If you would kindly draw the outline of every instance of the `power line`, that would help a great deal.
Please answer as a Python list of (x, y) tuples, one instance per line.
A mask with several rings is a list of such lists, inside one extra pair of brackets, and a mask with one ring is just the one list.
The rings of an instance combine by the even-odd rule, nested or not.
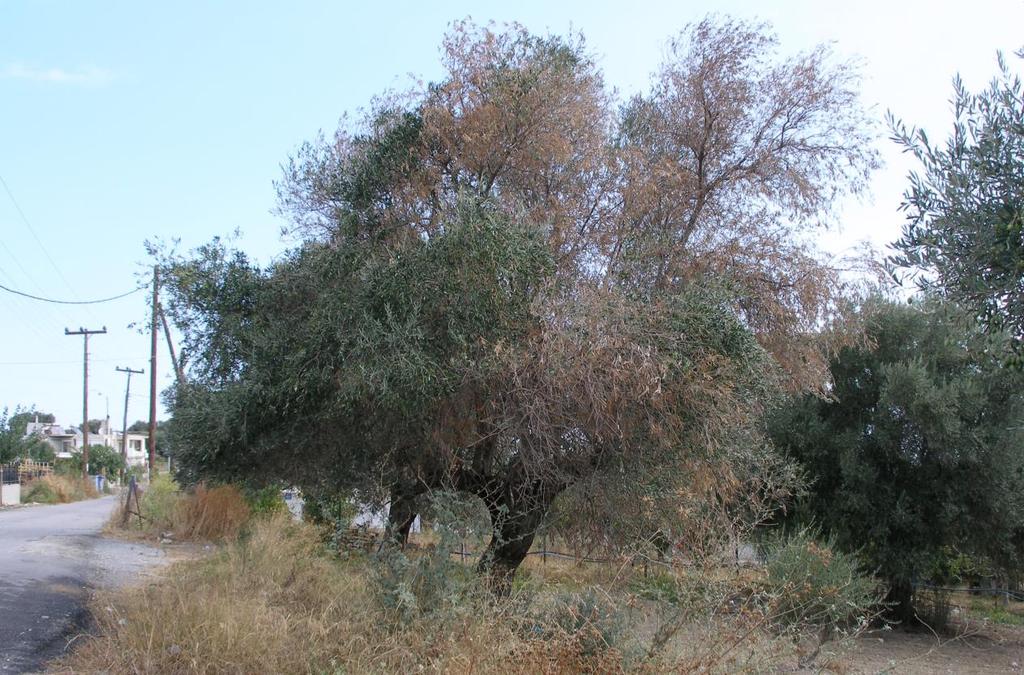
[(3, 187), (23, 222), (29, 230), (42, 252), (69, 290), (75, 291), (55, 262), (42, 242), (20, 206), (2, 175), (0, 175), (0, 183)]
[(146, 289), (146, 287), (138, 287), (130, 291), (114, 296), (100, 299), (83, 301), (74, 300), (60, 300), (38, 296), (14, 289), (0, 284), (0, 289), (21, 296), (35, 300), (57, 304), (70, 305), (88, 305), (108, 302), (129, 296)]
[[(42, 241), (17, 200), (5, 179), (0, 174), (0, 182), (22, 221), (35, 240), (39, 248), (47, 259), (49, 263), (70, 293), (72, 297), (79, 297), (77, 290), (69, 281), (55, 261)], [(98, 322), (96, 315), (91, 310), (91, 308), (86, 308), (94, 320)], [(42, 292), (41, 287), (33, 282), (33, 284)], [(20, 261), (16, 260), (16, 263), (21, 267)], [(73, 303), (57, 303), (60, 304), (75, 304)]]
[[(10, 361), (0, 362), (0, 366), (27, 366), (50, 365), (67, 365), (80, 363), (76, 360), (49, 360), (47, 361)], [(89, 360), (95, 362), (121, 362), (125, 361), (124, 357), (116, 357), (114, 358), (94, 358)], [(134, 363), (144, 363), (144, 359), (138, 358), (128, 360)]]
[[(41, 292), (42, 288), (25, 268), (20, 261), (3, 242), (3, 238), (0, 238), (0, 245), (12, 259), (17, 267), (21, 270), (26, 279), (30, 282), (34, 289)], [(49, 330), (59, 330), (60, 324), (50, 312), (43, 312), (33, 317), (37, 320), (45, 317), (45, 321), (49, 323)], [(14, 286), (20, 285), (9, 272), (0, 267), (0, 276), (4, 277), (8, 283)]]

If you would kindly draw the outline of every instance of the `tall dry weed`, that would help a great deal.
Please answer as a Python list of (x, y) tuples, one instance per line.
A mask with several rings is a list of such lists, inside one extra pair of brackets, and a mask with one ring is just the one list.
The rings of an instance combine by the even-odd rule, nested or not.
[(95, 498), (99, 496), (94, 483), (89, 479), (78, 476), (71, 476), (52, 474), (33, 480), (27, 484), (23, 501), (27, 503), (32, 502), (52, 504), (65, 503)]
[(133, 512), (125, 515), (125, 503), (112, 515), (108, 528), (115, 532), (127, 530), (153, 536), (169, 533), (181, 540), (225, 541), (237, 538), (251, 518), (251, 509), (241, 491), (234, 485), (224, 485), (211, 488), (201, 484), (190, 491), (183, 490), (169, 477), (161, 475), (154, 478), (149, 485), (139, 488), (140, 494), (138, 509), (141, 517)]
[(175, 533), (187, 539), (223, 540), (236, 538), (250, 517), (251, 512), (247, 502), (239, 489), (231, 485), (226, 485), (210, 488), (200, 484), (189, 494), (180, 499), (174, 510), (172, 528)]

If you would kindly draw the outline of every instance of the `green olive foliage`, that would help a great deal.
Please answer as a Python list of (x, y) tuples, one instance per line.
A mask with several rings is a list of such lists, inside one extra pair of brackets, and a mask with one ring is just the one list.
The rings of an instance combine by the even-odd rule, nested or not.
[(890, 118), (894, 138), (921, 163), (921, 173), (912, 173), (902, 208), (908, 213), (902, 237), (894, 246), (899, 253), (890, 260), (894, 267), (912, 273), (922, 286), (968, 307), (993, 335), (1004, 334), (1017, 348), (1016, 363), (1019, 367), (1024, 333), (1024, 90), (1019, 78), (1000, 54), (998, 74), (989, 87), (975, 94), (967, 90), (958, 77), (954, 82), (954, 121), (952, 133), (943, 145), (932, 143), (923, 130), (907, 129), (903, 123)]
[(780, 409), (774, 416), (770, 431), (777, 448), (799, 463), (810, 482), (808, 497), (789, 515), (791, 520), (816, 523), (836, 537), (836, 545), (849, 552), (859, 552), (866, 564), (888, 583), (897, 615), (913, 618), (912, 585), (957, 552), (989, 559), (1003, 570), (1020, 570), (1024, 557), (1024, 375), (1004, 366), (1000, 338), (986, 335), (950, 306), (933, 299), (910, 306), (875, 300), (864, 309), (870, 344), (843, 349), (831, 362), (834, 384), (830, 399), (803, 397)]

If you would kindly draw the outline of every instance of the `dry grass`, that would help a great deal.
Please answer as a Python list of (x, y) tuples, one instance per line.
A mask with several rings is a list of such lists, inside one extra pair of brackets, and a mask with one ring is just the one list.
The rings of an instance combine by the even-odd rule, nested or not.
[(54, 504), (71, 502), (95, 498), (99, 496), (93, 481), (79, 476), (74, 477), (55, 474), (51, 474), (29, 482), (26, 486), (23, 501), (27, 503), (32, 502)]
[[(52, 665), (55, 672), (170, 673), (216, 673), (401, 672), (419, 668), (439, 672), (580, 672), (581, 655), (556, 641), (525, 640), (517, 634), (518, 626), (496, 610), (482, 613), (467, 611), (444, 622), (443, 629), (434, 620), (399, 629), (390, 628), (373, 599), (361, 562), (342, 564), (325, 556), (318, 534), (313, 528), (278, 517), (254, 522), (248, 536), (228, 545), (212, 559), (177, 564), (169, 569), (163, 581), (139, 589), (101, 594), (92, 603), (99, 637), (86, 638), (71, 656)], [(592, 667), (608, 672), (616, 658), (609, 654), (592, 661)]]
[[(626, 572), (602, 572), (563, 563), (532, 561), (515, 597), (500, 604), (487, 595), (470, 593), (445, 609), (400, 622), (382, 604), (373, 579), (380, 563), (372, 558), (339, 559), (328, 554), (317, 529), (279, 516), (252, 519), (241, 535), (210, 557), (170, 566), (161, 580), (143, 587), (99, 594), (91, 605), (96, 624), (92, 637), (79, 638), (75, 652), (51, 667), (56, 672), (95, 673), (306, 673), (463, 672), (532, 673), (710, 671), (761, 671), (795, 659), (793, 645), (758, 629), (757, 612), (722, 613), (716, 609), (693, 617), (675, 606), (643, 598), (628, 589), (638, 580), (626, 578)], [(598, 577), (621, 577), (611, 586), (587, 586)], [(652, 649), (655, 637), (666, 638), (657, 650)]]

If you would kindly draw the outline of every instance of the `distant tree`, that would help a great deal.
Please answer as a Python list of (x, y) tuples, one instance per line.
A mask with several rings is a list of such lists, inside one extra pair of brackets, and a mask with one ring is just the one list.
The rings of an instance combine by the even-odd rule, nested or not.
[[(104, 420), (98, 419), (88, 419), (89, 433), (92, 434), (98, 434), (100, 430)], [(83, 426), (80, 422), (77, 426), (79, 431), (83, 431)]]
[(842, 349), (831, 362), (834, 385), (828, 398), (805, 396), (782, 408), (773, 418), (770, 431), (777, 448), (799, 463), (810, 482), (808, 498), (789, 513), (790, 520), (820, 525), (835, 536), (843, 549), (863, 555), (866, 565), (887, 581), (898, 617), (914, 619), (913, 584), (957, 552), (986, 557), (1005, 570), (1021, 570), (1024, 559), (1024, 373), (1004, 367), (999, 341), (966, 321), (949, 306), (933, 299), (914, 306), (875, 301), (864, 309), (871, 344)]
[(1024, 337), (1024, 93), (1019, 76), (1012, 73), (1002, 55), (998, 56), (1000, 72), (987, 89), (977, 94), (967, 91), (958, 77), (954, 82), (954, 131), (944, 145), (933, 145), (922, 130), (907, 129), (903, 123), (890, 119), (895, 139), (922, 164), (922, 173), (912, 173), (903, 206), (908, 215), (901, 239), (894, 245), (900, 253), (891, 259), (892, 265), (913, 271), (921, 285), (963, 304), (978, 316), (983, 325), (996, 334), (1005, 330), (1020, 351)]
[[(35, 418), (36, 412), (32, 409), (24, 410), (17, 407), (12, 415), (6, 407), (0, 413), (0, 463), (6, 463), (19, 459), (31, 459), (37, 461), (53, 461), (55, 453), (50, 445), (40, 438), (35, 436), (26, 437), (27, 423)], [(39, 414), (41, 422), (46, 418), (52, 421), (53, 415)]]
[[(126, 468), (126, 464), (121, 455), (119, 449), (111, 448), (105, 445), (90, 445), (89, 454), (89, 470), (91, 474), (97, 475), (102, 474), (108, 476), (117, 476), (122, 470)], [(80, 462), (81, 455), (76, 455)]]
[(217, 240), (189, 258), (164, 256), (167, 308), (183, 335), (190, 380), (171, 392), (172, 432), (182, 477), (284, 477), (321, 494), (334, 489), (391, 502), (389, 531), (400, 540), (428, 492), (451, 489), (481, 499), (491, 518), (493, 537), (479, 564), (504, 589), (556, 498), (582, 482), (604, 476), (603, 486), (644, 481), (655, 467), (676, 491), (699, 464), (722, 495), (736, 495), (734, 470), (765, 448), (758, 425), (764, 405), (782, 387), (803, 391), (825, 386), (827, 345), (808, 339), (808, 333), (837, 322), (842, 283), (802, 236), (828, 218), (835, 194), (859, 191), (874, 163), (865, 115), (855, 99), (855, 73), (820, 49), (788, 59), (775, 58), (776, 41), (762, 26), (707, 19), (680, 34), (649, 93), (617, 106), (580, 37), (533, 36), (517, 25), (501, 32), (459, 23), (443, 42), (443, 78), (416, 91), (377, 98), (361, 127), (301, 147), (279, 186), (280, 205), (301, 245), (264, 270)]
[(32, 408), (18, 412), (10, 416), (9, 425), (12, 431), (25, 435), (28, 423), (33, 422), (37, 420), (41, 423), (51, 424), (55, 422), (55, 415), (48, 413), (43, 413), (38, 411)]

